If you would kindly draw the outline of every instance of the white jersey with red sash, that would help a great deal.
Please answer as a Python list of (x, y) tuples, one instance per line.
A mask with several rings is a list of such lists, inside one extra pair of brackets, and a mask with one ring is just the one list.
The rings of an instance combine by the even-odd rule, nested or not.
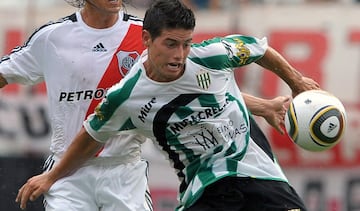
[[(37, 29), (24, 45), (13, 49), (11, 53), (1, 59), (0, 72), (9, 83), (18, 83), (30, 85), (45, 81), (49, 100), (49, 115), (52, 126), (51, 151), (59, 157), (63, 154), (81, 127), (88, 114), (91, 114), (98, 103), (105, 95), (108, 88), (115, 83), (121, 80), (137, 59), (144, 49), (141, 39), (142, 20), (136, 17), (121, 12), (118, 22), (110, 28), (104, 29), (96, 29), (88, 27), (81, 18), (80, 12), (75, 13), (56, 22), (51, 22)], [(108, 157), (115, 156), (119, 157), (126, 156), (140, 156), (140, 144), (145, 140), (141, 137), (132, 135), (121, 135), (111, 139), (124, 139), (120, 141), (109, 141), (96, 156)]]

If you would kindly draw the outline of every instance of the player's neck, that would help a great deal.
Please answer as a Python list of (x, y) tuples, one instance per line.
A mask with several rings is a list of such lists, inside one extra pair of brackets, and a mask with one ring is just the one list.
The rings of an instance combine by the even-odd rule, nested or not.
[(119, 13), (104, 13), (87, 9), (82, 9), (81, 12), (80, 11), (83, 20), (87, 25), (93, 28), (100, 29), (108, 28), (114, 25), (117, 21), (119, 17)]

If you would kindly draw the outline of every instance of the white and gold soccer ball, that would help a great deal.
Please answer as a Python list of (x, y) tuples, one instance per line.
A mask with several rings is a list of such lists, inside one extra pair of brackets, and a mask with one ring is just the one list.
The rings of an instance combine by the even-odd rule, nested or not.
[(341, 101), (336, 97), (328, 92), (321, 90), (309, 90), (301, 93), (294, 98), (291, 103), (285, 117), (285, 127), (288, 134), (295, 143), (302, 148), (309, 151), (323, 151), (329, 149), (337, 144), (340, 140), (345, 131), (347, 118), (345, 109)]

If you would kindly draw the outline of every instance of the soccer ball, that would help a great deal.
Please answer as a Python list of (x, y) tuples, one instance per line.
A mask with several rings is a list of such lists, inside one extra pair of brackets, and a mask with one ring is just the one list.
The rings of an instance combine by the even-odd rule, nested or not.
[(344, 106), (338, 98), (328, 92), (320, 90), (309, 90), (301, 93), (294, 98), (290, 104), (285, 117), (285, 126), (287, 133), (294, 142), (295, 143), (302, 148), (309, 151), (323, 151), (329, 149), (338, 143), (344, 133), (346, 126), (346, 112)]

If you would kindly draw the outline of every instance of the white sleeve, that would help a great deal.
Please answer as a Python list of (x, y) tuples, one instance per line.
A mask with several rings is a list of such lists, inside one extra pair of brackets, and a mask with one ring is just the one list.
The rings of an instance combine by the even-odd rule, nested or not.
[(5, 56), (1, 58), (0, 63), (0, 72), (5, 79), (6, 79), (8, 83), (18, 83), (26, 85), (30, 85), (35, 84), (43, 80), (43, 76), (42, 61), (46, 60), (44, 52), (45, 50), (44, 48), (46, 44), (46, 30), (40, 30), (35, 32), (23, 46), (17, 47), (12, 50), (10, 54)]
[(93, 114), (89, 116), (89, 118), (83, 122), (84, 129), (86, 130), (89, 135), (97, 141), (101, 143), (105, 143), (109, 138), (110, 137), (115, 134), (111, 134), (110, 132), (106, 133), (107, 132), (101, 132), (97, 131), (92, 128), (88, 119), (95, 114)]

